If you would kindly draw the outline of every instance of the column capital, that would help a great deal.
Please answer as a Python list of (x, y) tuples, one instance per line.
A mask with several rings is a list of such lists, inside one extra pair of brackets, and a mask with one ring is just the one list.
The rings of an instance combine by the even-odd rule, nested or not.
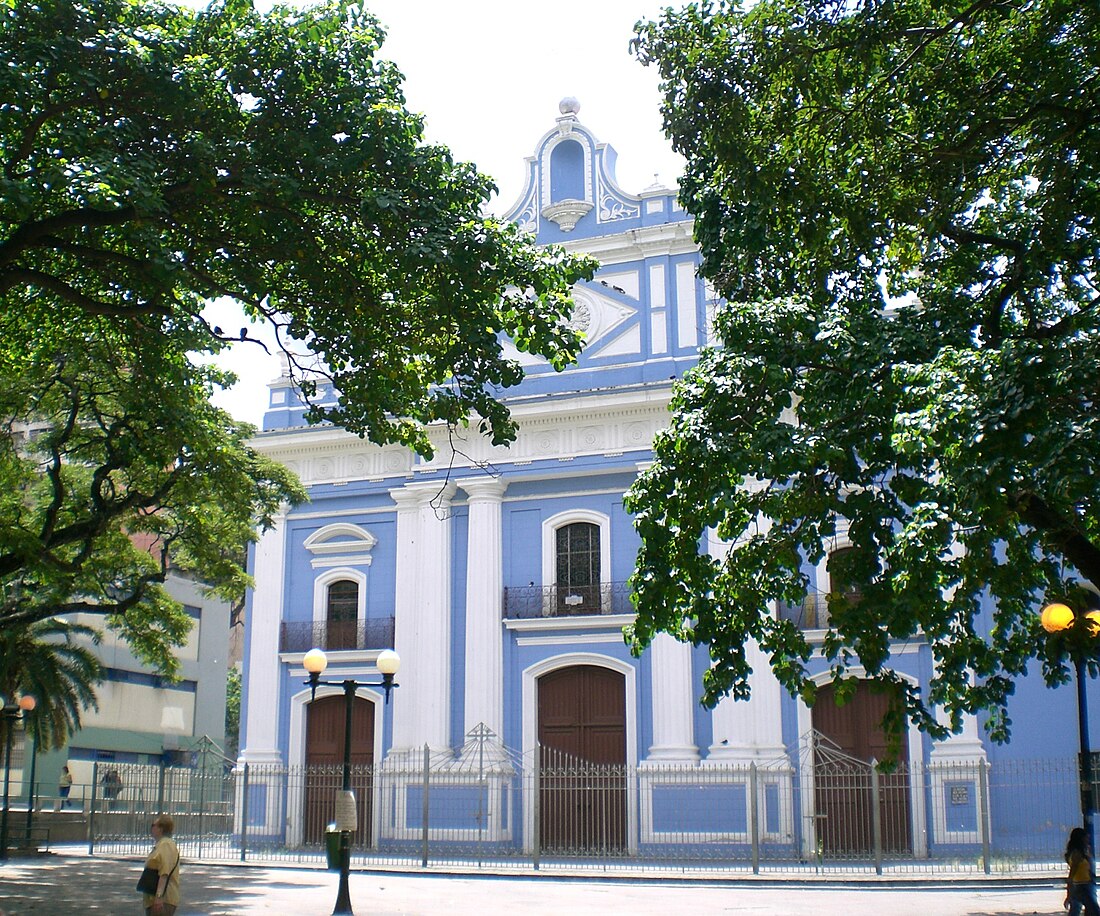
[(389, 490), (389, 495), (397, 504), (399, 508), (408, 508), (422, 506), (436, 500), (442, 505), (448, 505), (456, 493), (456, 485), (449, 481), (419, 481)]
[(480, 477), (464, 478), (457, 481), (457, 486), (466, 492), (470, 502), (500, 502), (509, 483), (501, 477), (479, 476)]

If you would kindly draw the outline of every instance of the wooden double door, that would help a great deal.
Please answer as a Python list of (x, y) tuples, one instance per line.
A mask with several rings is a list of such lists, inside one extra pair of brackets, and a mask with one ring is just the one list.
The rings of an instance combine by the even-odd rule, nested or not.
[[(304, 840), (309, 845), (322, 843), (328, 825), (335, 817), (337, 793), (342, 789), (346, 701), (342, 694), (315, 700), (309, 704), (307, 713)], [(351, 780), (356, 799), (358, 828), (352, 838), (352, 846), (369, 846), (372, 839), (371, 829), (374, 751), (374, 704), (357, 696), (353, 701), (351, 741)]]
[(853, 697), (842, 706), (837, 706), (832, 684), (819, 690), (813, 709), (813, 725), (818, 738), (815, 751), (814, 788), (817, 838), (824, 855), (836, 857), (864, 857), (874, 851), (875, 798), (876, 794), (883, 853), (895, 855), (910, 854), (912, 847), (912, 837), (907, 737), (903, 732), (895, 768), (872, 774), (872, 761), (885, 761), (891, 752), (881, 723), (890, 703), (890, 696), (866, 682), (860, 682)]
[(622, 674), (599, 666), (579, 665), (553, 671), (538, 679), (538, 738), (540, 746), (539, 825), (540, 848), (546, 852), (566, 854), (594, 854), (623, 851), (627, 841), (627, 789), (625, 712), (625, 679)]

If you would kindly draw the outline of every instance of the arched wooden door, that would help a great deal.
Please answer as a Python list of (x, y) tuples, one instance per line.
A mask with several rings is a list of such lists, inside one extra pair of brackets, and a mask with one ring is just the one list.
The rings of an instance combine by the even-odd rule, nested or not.
[[(343, 695), (320, 698), (310, 703), (307, 708), (304, 841), (308, 844), (322, 843), (328, 823), (334, 820), (337, 794), (343, 785), (343, 760), (346, 701)], [(371, 844), (371, 822), (374, 754), (374, 703), (358, 697), (353, 700), (351, 752), (352, 788), (355, 793), (358, 813), (358, 829), (352, 838), (352, 846), (365, 846)]]
[(540, 846), (544, 851), (566, 853), (619, 852), (626, 847), (626, 790), (625, 677), (620, 673), (597, 666), (582, 665), (560, 669), (538, 678), (538, 737), (540, 745)]
[[(889, 705), (889, 695), (862, 680), (851, 699), (842, 706), (836, 706), (834, 686), (828, 685), (819, 690), (813, 710), (813, 726), (818, 736), (815, 755), (814, 784), (817, 836), (823, 852), (836, 857), (862, 857), (874, 852), (874, 777), (870, 761), (882, 761), (888, 756), (887, 741), (881, 723)], [(896, 769), (877, 773), (880, 824), (883, 853), (898, 855), (911, 853), (911, 823), (907, 736), (903, 732)]]

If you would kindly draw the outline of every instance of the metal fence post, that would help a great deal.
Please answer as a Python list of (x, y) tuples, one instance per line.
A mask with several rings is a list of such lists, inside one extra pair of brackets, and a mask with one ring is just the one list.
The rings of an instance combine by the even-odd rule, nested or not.
[(540, 834), (541, 828), (540, 813), (541, 750), (540, 746), (536, 745), (534, 761), (531, 776), (531, 786), (527, 803), (532, 805), (532, 852), (533, 868), (537, 871), (540, 865)]
[(422, 821), (422, 867), (426, 869), (428, 865), (429, 851), (429, 819), (430, 815), (429, 794), (430, 748), (426, 742), (424, 746), (423, 767)]
[(249, 765), (246, 761), (243, 768), (241, 798), (240, 861), (246, 861), (246, 835), (248, 820), (249, 782)]
[(165, 784), (166, 768), (167, 764), (163, 756), (161, 758), (158, 776), (158, 781), (156, 811), (159, 815), (165, 813)]
[(755, 761), (750, 764), (749, 780), (750, 800), (750, 836), (752, 851), (752, 869), (754, 874), (759, 874), (760, 866), (759, 831), (758, 767)]
[(198, 858), (202, 859), (203, 853), (203, 846), (205, 795), (205, 749), (200, 758), (200, 769), (198, 770), (199, 782), (198, 843)]
[(95, 829), (96, 796), (96, 792), (99, 780), (98, 777), (98, 761), (94, 761), (92, 775), (91, 796), (89, 812), (88, 829), (88, 850), (90, 855), (94, 853)]
[(988, 780), (988, 765), (979, 762), (979, 783), (980, 805), (979, 815), (981, 820), (981, 828), (984, 871), (987, 875), (991, 873), (991, 857), (988, 806), (989, 795)]
[(882, 842), (881, 805), (881, 796), (880, 777), (877, 760), (871, 760), (872, 825), (876, 875), (882, 875), (882, 870), (883, 851)]

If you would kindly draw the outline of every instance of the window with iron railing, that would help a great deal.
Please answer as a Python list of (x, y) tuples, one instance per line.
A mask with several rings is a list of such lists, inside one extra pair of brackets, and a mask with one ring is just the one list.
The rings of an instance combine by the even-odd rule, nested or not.
[(634, 613), (630, 597), (632, 592), (627, 582), (597, 582), (581, 590), (575, 586), (564, 589), (560, 585), (507, 587), (503, 591), (503, 606), (502, 611), (504, 619), (525, 619), (571, 617)]
[(388, 649), (394, 647), (394, 617), (390, 617), (332, 623), (324, 621), (283, 622), (281, 626), (280, 652), (304, 652), (315, 647), (327, 651)]

